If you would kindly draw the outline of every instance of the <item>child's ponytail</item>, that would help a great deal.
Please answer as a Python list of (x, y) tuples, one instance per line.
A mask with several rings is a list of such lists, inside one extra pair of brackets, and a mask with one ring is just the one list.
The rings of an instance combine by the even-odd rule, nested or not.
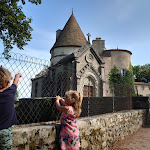
[[(74, 108), (76, 118), (77, 117), (79, 117), (81, 113), (81, 110), (82, 98), (81, 94), (76, 91), (71, 90), (65, 93), (65, 95), (70, 99), (72, 103), (72, 107)], [(75, 100), (76, 101), (72, 101), (73, 97)]]
[(82, 110), (81, 109), (82, 100), (82, 96), (79, 92), (79, 101), (78, 99), (79, 103), (78, 101), (79, 106), (79, 110), (77, 116), (78, 118), (80, 115)]
[(75, 102), (73, 106), (75, 110), (75, 113), (76, 117), (79, 117), (81, 113), (81, 107), (82, 101), (82, 97), (80, 93), (76, 92), (75, 95), (77, 95), (73, 98), (75, 98)]

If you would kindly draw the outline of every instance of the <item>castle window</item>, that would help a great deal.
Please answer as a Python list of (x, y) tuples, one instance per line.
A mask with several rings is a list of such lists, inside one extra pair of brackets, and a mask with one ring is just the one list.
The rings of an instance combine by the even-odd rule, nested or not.
[(126, 70), (125, 69), (121, 69), (121, 72), (122, 76), (125, 76)]

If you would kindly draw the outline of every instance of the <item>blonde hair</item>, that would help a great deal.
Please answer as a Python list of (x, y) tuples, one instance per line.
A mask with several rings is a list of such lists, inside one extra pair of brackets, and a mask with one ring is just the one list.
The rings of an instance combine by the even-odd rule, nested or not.
[[(70, 100), (71, 104), (71, 105), (74, 109), (76, 117), (79, 117), (81, 113), (81, 110), (82, 98), (81, 94), (76, 91), (71, 90), (69, 91), (68, 91), (65, 93), (66, 97)], [(74, 97), (75, 101), (73, 101), (73, 99)]]
[(0, 67), (0, 89), (6, 88), (8, 83), (9, 81), (10, 83), (11, 78), (11, 74), (6, 68)]

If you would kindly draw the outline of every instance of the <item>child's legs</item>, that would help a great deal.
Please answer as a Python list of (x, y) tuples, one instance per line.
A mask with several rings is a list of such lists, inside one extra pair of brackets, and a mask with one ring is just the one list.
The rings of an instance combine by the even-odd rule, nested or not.
[(13, 136), (12, 132), (12, 128), (11, 127), (7, 129), (0, 130), (0, 150), (11, 150), (12, 142), (12, 136)]

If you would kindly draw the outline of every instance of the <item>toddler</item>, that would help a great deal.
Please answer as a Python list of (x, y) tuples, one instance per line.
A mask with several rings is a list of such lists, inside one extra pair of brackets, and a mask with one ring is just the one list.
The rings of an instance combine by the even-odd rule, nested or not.
[(10, 87), (11, 75), (11, 73), (6, 69), (2, 67), (0, 67), (0, 150), (11, 150), (12, 142), (12, 125), (17, 124), (17, 120), (14, 105), (14, 100), (17, 87), (18, 82), (21, 75), (20, 73), (16, 74), (14, 80), (13, 79), (13, 83)]
[[(79, 150), (80, 145), (79, 136), (79, 131), (78, 127), (76, 123), (77, 122), (77, 118), (80, 116), (81, 110), (82, 98), (80, 94), (76, 91), (73, 91), (71, 90), (65, 93), (65, 97), (63, 100), (60, 96), (56, 96), (56, 108), (62, 112), (62, 114), (60, 120), (61, 125), (61, 129), (59, 137), (60, 144), (61, 150)], [(65, 106), (61, 106), (60, 103), (61, 101), (64, 105)]]

